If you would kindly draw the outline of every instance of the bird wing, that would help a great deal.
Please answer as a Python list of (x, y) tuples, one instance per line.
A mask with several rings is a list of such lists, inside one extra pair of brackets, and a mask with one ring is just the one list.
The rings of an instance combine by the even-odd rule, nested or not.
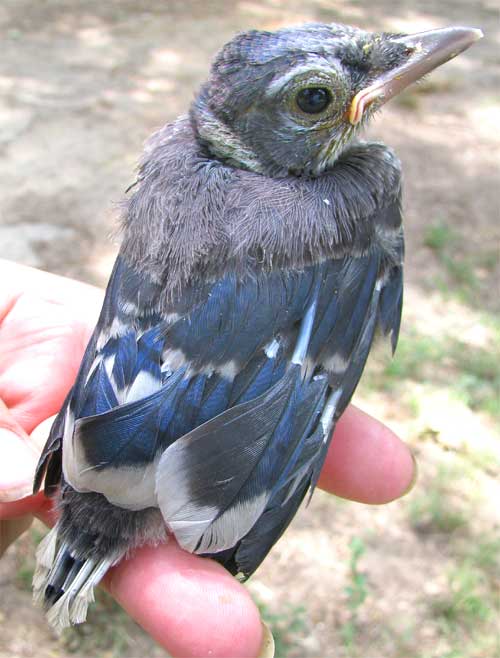
[[(172, 443), (162, 455), (156, 474), (158, 502), (165, 519), (181, 545), (189, 550), (214, 556), (233, 572), (247, 577), (254, 571), (291, 520), (308, 489), (315, 485), (327, 450), (334, 423), (345, 409), (360, 378), (377, 326), (396, 341), (401, 307), (402, 280), (400, 266), (383, 270), (380, 253), (375, 250), (365, 257), (328, 262), (317, 268), (318, 287), (309, 298), (294, 341), (294, 355), (298, 354), (304, 342), (303, 358), (287, 357), (285, 374), (262, 394), (230, 408)], [(308, 312), (313, 317), (308, 332)]]
[(87, 349), (77, 380), (56, 422), (40, 460), (37, 478), (38, 487), (47, 468), (46, 485), (54, 485), (61, 472), (61, 451), (65, 479), (77, 490), (102, 492), (113, 504), (134, 510), (157, 505), (182, 546), (198, 553), (218, 555), (233, 572), (252, 573), (286, 526), (306, 492), (317, 478), (334, 422), (346, 407), (362, 371), (376, 326), (397, 336), (400, 310), (401, 280), (399, 264), (389, 264), (380, 247), (363, 256), (331, 260), (296, 270), (277, 270), (238, 276), (232, 272), (203, 288), (202, 294), (189, 293), (162, 312), (158, 308), (159, 286), (140, 277), (119, 257), (112, 275), (99, 321)]

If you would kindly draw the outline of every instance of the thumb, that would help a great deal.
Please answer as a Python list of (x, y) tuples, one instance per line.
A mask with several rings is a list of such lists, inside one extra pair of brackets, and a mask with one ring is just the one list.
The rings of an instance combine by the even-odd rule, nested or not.
[(39, 455), (39, 449), (11, 414), (4, 402), (0, 398), (0, 502), (9, 502), (18, 500), (31, 494), (33, 478)]
[[(13, 418), (4, 402), (0, 398), (0, 508), (2, 507), (1, 503), (15, 501), (31, 494), (33, 477), (38, 458), (38, 450), (21, 426)], [(31, 525), (33, 518), (31, 514), (24, 514), (17, 518), (5, 519), (0, 509), (0, 558), (10, 544)]]
[(48, 419), (36, 428), (29, 437), (9, 411), (4, 402), (0, 398), (0, 558), (12, 542), (30, 527), (34, 512), (41, 509), (43, 505), (43, 493), (31, 497), (33, 479), (38, 457), (53, 419)]

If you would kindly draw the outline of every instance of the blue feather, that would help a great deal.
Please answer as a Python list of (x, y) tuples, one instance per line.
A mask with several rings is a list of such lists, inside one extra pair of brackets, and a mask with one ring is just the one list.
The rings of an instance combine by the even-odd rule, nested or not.
[(164, 445), (168, 445), (173, 440), (177, 437), (170, 432), (172, 422), (178, 408), (179, 401), (189, 385), (190, 379), (186, 376), (187, 366), (179, 369), (168, 378), (162, 389), (162, 400), (159, 418), (159, 424), (160, 436)]
[(351, 280), (352, 284), (342, 291), (339, 303), (339, 314), (335, 323), (333, 333), (323, 348), (320, 358), (325, 359), (333, 353), (338, 354), (347, 361), (360, 333), (370, 304), (379, 270), (379, 257), (376, 253), (362, 259), (351, 259), (346, 274), (346, 280)]
[(276, 271), (240, 280), (233, 274), (228, 275), (214, 285), (206, 303), (202, 304), (167, 330), (167, 342), (170, 347), (181, 349), (197, 370), (209, 365), (218, 366), (234, 360), (242, 367), (251, 359), (259, 348), (267, 343), (283, 329), (290, 329), (302, 316), (312, 293), (314, 280), (317, 275), (317, 266), (311, 266), (302, 272), (286, 272)]
[(109, 340), (104, 350), (106, 354), (114, 354), (114, 363), (112, 371), (113, 378), (119, 390), (124, 390), (128, 388), (133, 380), (136, 367), (137, 357), (137, 341), (136, 334), (131, 328), (122, 336)]
[(403, 296), (403, 273), (401, 267), (396, 267), (391, 270), (388, 281), (382, 290), (380, 299), (379, 314), (379, 323), (384, 335), (390, 335), (391, 339), (391, 344), (393, 353), (395, 351), (398, 339), (401, 319)]
[[(382, 326), (394, 326), (398, 307), (398, 285), (394, 282), (379, 310), (377, 286), (381, 265), (377, 250), (362, 257), (328, 261), (293, 271), (273, 270), (239, 278), (232, 273), (173, 302), (169, 310), (182, 316), (169, 324), (149, 300), (140, 314), (141, 289), (137, 278), (122, 264), (117, 266), (126, 283), (110, 286), (99, 345), (109, 332), (112, 305), (119, 309), (118, 335), (110, 336), (95, 353), (94, 370), (85, 385), (80, 385), (79, 399), (84, 402), (75, 425), (75, 438), (82, 443), (89, 466), (101, 471), (109, 467), (145, 466), (159, 455), (156, 487), (160, 508), (183, 546), (203, 552), (211, 547), (216, 555), (249, 575), (286, 526), (309, 487), (314, 486), (327, 446), (334, 418), (328, 427), (319, 421), (332, 385), (338, 392), (338, 414), (346, 406), (362, 371), (377, 320)], [(327, 376), (320, 363), (337, 353), (346, 359), (344, 371)], [(119, 296), (125, 293), (130, 306)]]
[(159, 423), (158, 418), (159, 411), (162, 400), (162, 391), (159, 391), (145, 399), (126, 404), (101, 414), (82, 418), (75, 422), (75, 440), (80, 441), (85, 453), (86, 461), (98, 470), (111, 466), (115, 467), (149, 463), (153, 457), (156, 449)]
[(83, 406), (79, 412), (79, 416), (89, 416), (105, 412), (117, 406), (118, 402), (113, 388), (109, 380), (103, 361), (101, 361), (95, 369), (90, 378), (85, 389), (85, 397), (83, 401)]
[(284, 374), (287, 362), (279, 352), (275, 358), (269, 358), (263, 353), (258, 359), (256, 358), (243, 369), (237, 376), (234, 381), (230, 405), (239, 404), (248, 401), (257, 397), (271, 387)]
[(226, 379), (214, 373), (206, 383), (203, 399), (200, 405), (197, 418), (196, 425), (200, 425), (217, 416), (228, 408), (230, 405), (229, 401), (232, 387), (232, 383)]
[(203, 374), (197, 375), (189, 379), (187, 384), (184, 388), (182, 394), (179, 394), (176, 401), (176, 410), (171, 418), (168, 429), (168, 435), (171, 437), (180, 437), (191, 431), (196, 425), (196, 421), (204, 390), (205, 384), (208, 376)]
[(159, 386), (161, 385), (162, 376), (161, 369), (161, 356), (164, 348), (163, 327), (161, 323), (141, 335), (137, 342), (137, 347), (136, 360), (133, 369), (132, 380), (136, 379), (141, 372), (146, 372), (157, 381)]

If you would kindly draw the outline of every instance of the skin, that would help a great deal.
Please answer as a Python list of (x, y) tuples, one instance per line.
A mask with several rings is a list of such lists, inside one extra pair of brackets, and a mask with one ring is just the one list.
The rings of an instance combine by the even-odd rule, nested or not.
[[(0, 553), (27, 528), (33, 514), (51, 526), (56, 518), (52, 503), (42, 494), (30, 495), (34, 469), (52, 420), (74, 379), (87, 341), (97, 319), (103, 296), (102, 291), (82, 283), (0, 260), (0, 281), (5, 282), (0, 293)], [(166, 545), (142, 548), (109, 572), (105, 579), (105, 586), (130, 615), (161, 645), (173, 656), (249, 657), (258, 655), (262, 637), (262, 627), (257, 609), (246, 590), (217, 563), (186, 553), (172, 540)], [(389, 429), (354, 406), (350, 406), (339, 421), (319, 483), (320, 487), (333, 494), (368, 504), (388, 503), (409, 491), (415, 479), (415, 465), (410, 450)]]

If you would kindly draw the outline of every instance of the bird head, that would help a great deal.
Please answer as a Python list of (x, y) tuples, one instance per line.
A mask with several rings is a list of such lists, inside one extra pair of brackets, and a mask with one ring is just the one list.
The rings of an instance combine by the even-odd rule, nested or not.
[(453, 27), (408, 35), (370, 32), (335, 24), (313, 24), (274, 32), (252, 31), (240, 34), (222, 48), (214, 61), (209, 78), (194, 101), (191, 116), (197, 135), (213, 155), (235, 166), (274, 176), (294, 174), (318, 175), (329, 167), (361, 128), (381, 105), (433, 69), (459, 54), (482, 36), (481, 31), (473, 28)]

